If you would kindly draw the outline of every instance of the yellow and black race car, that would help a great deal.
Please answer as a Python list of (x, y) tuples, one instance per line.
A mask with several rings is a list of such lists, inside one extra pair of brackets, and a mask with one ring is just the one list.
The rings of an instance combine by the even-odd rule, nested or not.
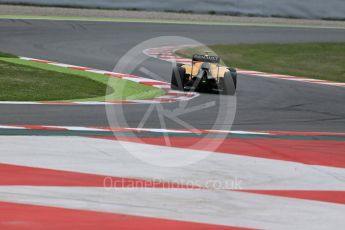
[(178, 63), (173, 69), (171, 81), (171, 88), (175, 90), (188, 91), (193, 91), (213, 93), (220, 93), (228, 95), (234, 95), (236, 90), (237, 84), (237, 73), (235, 69), (219, 65), (220, 59), (218, 56), (211, 56), (207, 54), (203, 55), (195, 54), (192, 59), (192, 64), (182, 64)]

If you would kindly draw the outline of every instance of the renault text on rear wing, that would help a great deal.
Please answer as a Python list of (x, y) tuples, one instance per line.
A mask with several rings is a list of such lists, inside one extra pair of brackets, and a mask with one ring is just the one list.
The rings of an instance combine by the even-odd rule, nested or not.
[(194, 54), (196, 55), (193, 55), (192, 61), (198, 62), (202, 62), (219, 63), (220, 61), (220, 57), (216, 56), (212, 56), (206, 55)]

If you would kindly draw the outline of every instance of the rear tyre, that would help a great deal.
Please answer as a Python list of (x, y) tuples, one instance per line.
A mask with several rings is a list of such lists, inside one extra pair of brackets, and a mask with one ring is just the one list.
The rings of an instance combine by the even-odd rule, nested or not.
[(171, 89), (176, 90), (184, 91), (185, 77), (185, 72), (186, 72), (184, 68), (179, 66), (177, 66), (173, 68), (171, 80)]
[(234, 82), (235, 90), (237, 87), (237, 73), (236, 69), (230, 68), (229, 71), (230, 69), (230, 73), (232, 78)]
[(237, 79), (237, 75), (236, 73), (236, 77), (229, 71), (225, 73), (223, 78), (221, 78), (222, 80), (223, 90), (223, 94), (228, 95), (234, 95), (236, 90)]

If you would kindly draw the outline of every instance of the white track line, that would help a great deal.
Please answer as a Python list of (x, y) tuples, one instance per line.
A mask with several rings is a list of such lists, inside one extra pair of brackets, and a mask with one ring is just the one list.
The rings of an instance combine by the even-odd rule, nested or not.
[[(0, 162), (11, 164), (88, 173), (104, 175), (148, 179), (162, 179), (169, 182), (194, 181), (198, 186), (209, 187), (209, 181), (221, 181), (224, 188), (229, 188), (227, 182), (236, 179), (241, 180), (243, 189), (316, 190), (326, 190), (345, 191), (345, 169), (332, 167), (304, 165), (300, 163), (228, 154), (215, 153), (211, 152), (176, 148), (145, 144), (76, 137), (56, 137), (16, 136), (16, 138), (5, 136), (0, 136)], [(182, 163), (186, 163), (184, 167), (171, 167)], [(201, 160), (188, 166), (187, 162), (195, 162), (195, 160)], [(146, 162), (140, 160), (135, 157), (145, 158)], [(158, 167), (153, 165), (170, 166), (170, 167)]]
[(113, 130), (114, 132), (129, 131), (136, 131), (134, 132), (141, 131), (151, 132), (166, 133), (203, 133), (207, 134), (211, 133), (218, 134), (243, 134), (264, 135), (275, 135), (274, 133), (264, 132), (258, 132), (231, 130), (232, 131), (226, 130), (185, 130), (164, 129), (152, 128), (130, 128), (126, 127), (122, 128), (121, 127), (117, 128), (110, 128), (92, 127), (70, 126), (46, 126), (38, 125), (40, 126), (22, 125), (0, 125), (0, 130), (3, 129), (19, 129), (38, 130), (42, 130), (51, 128), (52, 129), (64, 129), (74, 131), (109, 131)]
[(345, 225), (345, 219), (343, 215), (345, 211), (345, 206), (341, 205), (321, 202), (278, 197), (267, 196), (230, 191), (191, 190), (175, 189), (113, 189), (107, 190), (103, 188), (53, 187), (7, 186), (0, 186), (0, 196), (2, 201), (66, 208), (135, 215), (150, 217), (155, 217), (173, 220), (180, 220), (204, 223), (265, 229), (338, 229)]

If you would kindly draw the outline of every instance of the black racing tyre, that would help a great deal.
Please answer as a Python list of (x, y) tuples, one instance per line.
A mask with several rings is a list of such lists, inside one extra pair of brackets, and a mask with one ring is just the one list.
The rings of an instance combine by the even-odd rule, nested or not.
[(235, 90), (237, 87), (237, 73), (236, 69), (230, 68), (229, 71), (230, 69), (231, 76), (234, 82)]
[(171, 89), (176, 90), (184, 91), (185, 76), (185, 72), (186, 72), (184, 68), (179, 66), (177, 66), (173, 68), (171, 80)]
[[(232, 76), (231, 71), (227, 71), (226, 73), (225, 71), (224, 77), (222, 79), (223, 90), (223, 94), (228, 95), (234, 95), (236, 90), (236, 87), (235, 78)], [(236, 77), (236, 82), (237, 80), (237, 75)]]

